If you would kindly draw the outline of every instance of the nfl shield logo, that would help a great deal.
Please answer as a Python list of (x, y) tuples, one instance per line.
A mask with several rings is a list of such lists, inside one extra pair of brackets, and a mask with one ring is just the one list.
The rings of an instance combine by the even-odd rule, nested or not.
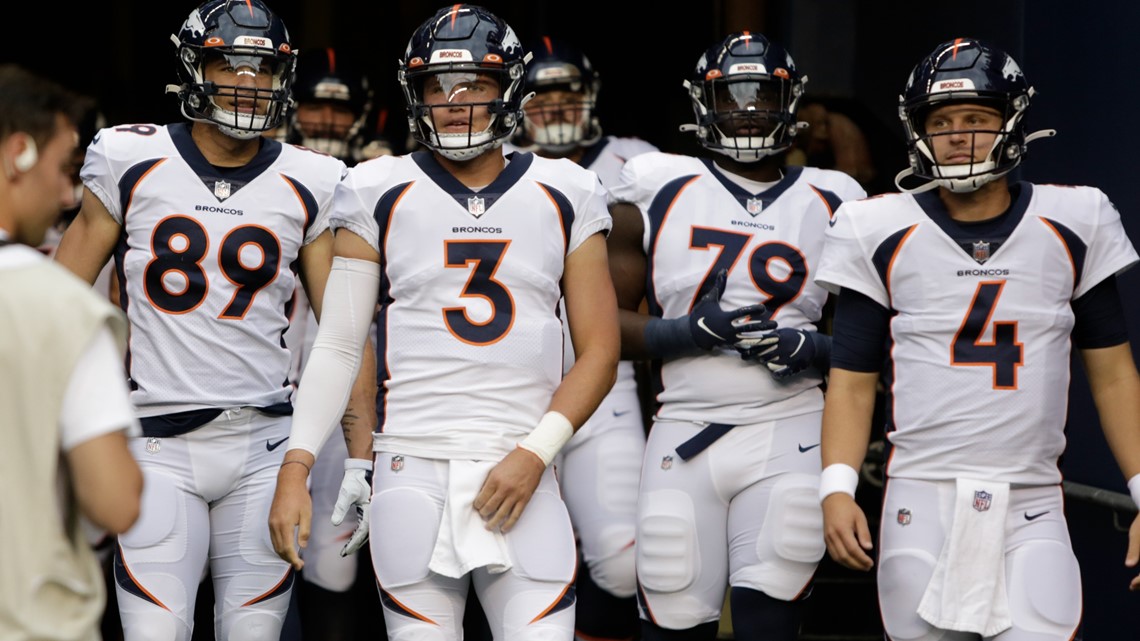
[(157, 438), (152, 437), (147, 440), (145, 448), (149, 454), (157, 454), (161, 449), (161, 441)]
[(231, 195), (231, 184), (223, 180), (219, 180), (215, 182), (214, 191), (216, 197), (223, 200), (227, 198)]
[(972, 257), (979, 263), (984, 263), (990, 256), (990, 243), (987, 241), (975, 241), (973, 245)]
[(974, 509), (980, 512), (987, 511), (991, 505), (992, 494), (988, 493), (983, 490), (979, 490), (974, 493), (973, 506)]
[(397, 472), (401, 471), (404, 467), (404, 457), (401, 455), (396, 455), (391, 458), (390, 468), (393, 472)]
[(661, 463), (661, 469), (666, 470), (671, 469), (673, 462), (673, 456), (664, 456)]
[(763, 201), (759, 198), (748, 198), (746, 202), (746, 210), (750, 215), (755, 216), (762, 212), (763, 206)]
[(905, 508), (898, 509), (897, 518), (897, 523), (902, 526), (910, 525), (912, 515), (910, 510)]
[(478, 196), (473, 196), (468, 198), (467, 205), (470, 213), (475, 216), (481, 216), (485, 210), (485, 202), (483, 198)]

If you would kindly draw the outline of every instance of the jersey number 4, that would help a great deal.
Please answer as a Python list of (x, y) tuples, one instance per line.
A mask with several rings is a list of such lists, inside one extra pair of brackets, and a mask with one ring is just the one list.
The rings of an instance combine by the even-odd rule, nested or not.
[[(991, 318), (1005, 283), (1004, 281), (979, 283), (970, 306), (954, 339), (952, 346), (951, 364), (955, 366), (988, 366), (993, 368), (993, 389), (1017, 390), (1017, 368), (1023, 364), (1023, 344), (1017, 341), (1017, 321), (993, 321), (991, 330)], [(987, 331), (992, 331), (991, 341), (981, 340)]]
[[(154, 306), (170, 314), (182, 314), (196, 309), (205, 299), (210, 286), (209, 278), (202, 265), (210, 249), (210, 240), (206, 230), (195, 220), (186, 216), (176, 215), (165, 218), (156, 225), (152, 237), (152, 259), (145, 268), (143, 278), (146, 295)], [(274, 281), (278, 273), (281, 251), (279, 241), (273, 233), (263, 227), (248, 225), (234, 228), (222, 239), (217, 258), (220, 273), (237, 288), (218, 318), (237, 320), (244, 318), (259, 291)], [(251, 266), (243, 262), (242, 253), (249, 247), (260, 253), (260, 264)]]

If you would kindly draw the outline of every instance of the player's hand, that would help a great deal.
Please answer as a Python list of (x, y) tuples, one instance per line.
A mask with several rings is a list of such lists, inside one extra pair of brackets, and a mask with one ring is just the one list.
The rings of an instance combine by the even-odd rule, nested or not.
[(714, 281), (714, 286), (699, 299), (688, 318), (690, 332), (696, 345), (702, 349), (707, 350), (734, 344), (743, 338), (742, 334), (765, 331), (776, 328), (775, 322), (766, 320), (752, 320), (762, 318), (766, 311), (764, 304), (757, 304), (730, 310), (724, 310), (719, 303), (726, 286), (727, 270), (722, 269), (717, 272)]
[(866, 515), (850, 496), (839, 491), (826, 497), (822, 504), (824, 519), (824, 533), (827, 549), (833, 560), (846, 567), (867, 572), (873, 565), (873, 561), (867, 553), (873, 548)]
[(341, 550), (341, 556), (345, 557), (359, 550), (368, 539), (370, 528), (370, 500), (372, 492), (371, 486), (373, 466), (373, 461), (369, 459), (346, 458), (344, 466), (345, 470), (338, 496), (330, 520), (335, 527), (341, 525), (349, 512), (353, 511), (357, 518), (357, 526), (352, 535)]
[[(312, 503), (307, 484), (308, 469), (311, 465), (312, 456), (301, 451), (301, 456), (307, 456), (309, 460), (301, 460), (301, 464), (283, 464), (278, 472), (277, 483), (269, 515), (269, 526), (272, 545), (279, 557), (286, 561), (296, 570), (301, 570), (304, 564), (297, 547), (306, 548), (311, 532)], [(286, 460), (298, 460), (293, 457), (294, 451), (289, 451)]]
[(474, 508), (486, 522), (487, 529), (499, 528), (504, 533), (510, 530), (518, 520), (537, 487), (546, 468), (542, 460), (534, 453), (522, 448), (516, 448), (504, 457), (489, 473), (473, 503)]
[(774, 378), (778, 380), (789, 378), (807, 369), (814, 363), (817, 353), (817, 341), (822, 339), (816, 332), (793, 328), (778, 328), (755, 337), (743, 339), (734, 345), (744, 360), (765, 364)]
[[(1136, 568), (1140, 561), (1140, 515), (1139, 513), (1130, 526), (1125, 565), (1130, 568)], [(1140, 575), (1132, 579), (1128, 588), (1132, 591), (1140, 590)]]

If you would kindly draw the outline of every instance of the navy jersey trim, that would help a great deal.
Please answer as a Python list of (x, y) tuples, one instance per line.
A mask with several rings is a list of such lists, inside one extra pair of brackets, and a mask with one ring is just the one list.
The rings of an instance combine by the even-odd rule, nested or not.
[(973, 258), (970, 248), (974, 241), (988, 241), (991, 248), (990, 258), (999, 252), (1002, 246), (1023, 219), (1032, 197), (1033, 189), (1032, 183), (1018, 182), (1010, 185), (1011, 202), (1009, 208), (998, 216), (984, 221), (972, 222), (958, 221), (952, 218), (935, 190), (914, 195), (915, 201), (931, 220), (936, 223), (943, 232)]
[(304, 234), (306, 235), (317, 216), (319, 207), (316, 199), (312, 192), (299, 181), (287, 175), (282, 174), (282, 178), (290, 184), (300, 199), (305, 210)]
[(597, 161), (601, 155), (604, 149), (610, 144), (610, 138), (603, 138), (601, 141), (585, 149), (583, 154), (578, 163), (583, 167), (589, 169), (593, 163)]
[(775, 185), (764, 191), (754, 194), (749, 192), (736, 183), (727, 178), (724, 174), (724, 170), (717, 169), (714, 162), (707, 158), (701, 158), (701, 162), (705, 164), (708, 170), (729, 193), (736, 199), (743, 209), (747, 210), (747, 201), (759, 199), (762, 204), (762, 211), (766, 210), (798, 180), (802, 173), (802, 168), (793, 166), (783, 168), (784, 176)]
[(889, 281), (891, 265), (905, 239), (918, 225), (916, 224), (899, 230), (888, 237), (876, 248), (872, 256), (872, 263), (889, 296), (891, 294)]
[(660, 317), (663, 312), (663, 308), (656, 298), (653, 282), (653, 278), (656, 247), (663, 224), (671, 208), (683, 190), (696, 180), (700, 178), (700, 174), (692, 174), (679, 177), (665, 184), (654, 197), (647, 213), (650, 227), (649, 231), (648, 264), (646, 275), (646, 299), (649, 313)]
[(135, 189), (149, 171), (166, 159), (160, 158), (156, 158), (147, 160), (136, 164), (127, 170), (119, 180), (119, 199), (120, 209), (124, 223), (127, 217), (130, 205)]
[(223, 181), (229, 184), (228, 195), (232, 195), (266, 171), (281, 154), (284, 146), (279, 142), (266, 137), (259, 137), (260, 146), (257, 154), (245, 165), (230, 168), (214, 166), (208, 162), (192, 139), (190, 123), (183, 122), (169, 125), (168, 128), (172, 141), (183, 160), (198, 176), (208, 191), (221, 201), (226, 199), (217, 196), (215, 183)]
[(562, 229), (564, 244), (564, 255), (568, 250), (571, 231), (576, 215), (574, 209), (568, 198), (560, 191), (548, 184), (539, 182), (537, 184), (544, 190), (557, 209)]
[(481, 189), (477, 192), (469, 188), (457, 179), (441, 165), (432, 153), (427, 151), (418, 151), (410, 154), (411, 158), (428, 177), (441, 189), (447, 193), (465, 210), (469, 209), (468, 199), (477, 197), (483, 199), (483, 207), (485, 211), (491, 209), (497, 200), (519, 181), (532, 164), (534, 157), (530, 152), (516, 152), (509, 155), (510, 161), (491, 184)]
[(1088, 248), (1075, 232), (1059, 222), (1042, 216), (1041, 221), (1055, 233), (1064, 246), (1072, 263), (1074, 280), (1073, 288), (1075, 292), (1080, 286)]
[(835, 214), (839, 207), (843, 202), (842, 198), (833, 192), (808, 183), (808, 185), (819, 197), (824, 203), (828, 210), (828, 215), (829, 219), (834, 219)]
[(377, 432), (383, 432), (386, 418), (386, 397), (387, 391), (386, 382), (390, 377), (386, 356), (387, 352), (387, 314), (389, 306), (393, 301), (390, 291), (390, 282), (386, 275), (386, 253), (384, 243), (396, 205), (404, 195), (415, 183), (414, 180), (396, 185), (385, 192), (377, 202), (373, 215), (379, 228), (377, 244), (381, 249), (381, 280), (378, 300), (380, 307), (376, 320), (377, 386), (376, 398)]

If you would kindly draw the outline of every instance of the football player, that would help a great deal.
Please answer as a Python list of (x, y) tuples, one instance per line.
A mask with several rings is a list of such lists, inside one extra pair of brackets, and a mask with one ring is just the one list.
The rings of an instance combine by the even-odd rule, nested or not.
[[(367, 77), (343, 51), (329, 47), (302, 50), (298, 55), (296, 79), (293, 86), (293, 106), (287, 119), (285, 141), (341, 159), (348, 167), (370, 158), (391, 153), (388, 143), (373, 127), (374, 108), (373, 93)], [(355, 585), (363, 585), (373, 600), (376, 594), (370, 582), (357, 582), (358, 568), (365, 562), (358, 554), (341, 555), (356, 526), (356, 518), (342, 520), (339, 525), (333, 525), (332, 516), (343, 478), (348, 451), (343, 438), (331, 438), (323, 446), (310, 473), (310, 487), (314, 500), (313, 530), (307, 547), (302, 551), (306, 564), (301, 577), (300, 607), (304, 636), (333, 641), (351, 638), (356, 620), (351, 614), (354, 600), (345, 596)], [(284, 338), (293, 354), (291, 381), (298, 382), (316, 335), (317, 324), (303, 288), (299, 287), (294, 303), (293, 320)]]
[[(634, 547), (637, 491), (646, 433), (633, 361), (621, 361), (613, 390), (556, 459), (563, 493), (577, 536), (584, 566), (577, 575), (577, 630), (588, 639), (627, 639), (636, 635), (638, 623), (635, 595)], [(526, 87), (536, 95), (524, 105), (523, 126), (516, 129), (515, 144), (546, 158), (567, 158), (598, 174), (603, 185), (615, 183), (625, 160), (658, 148), (639, 138), (603, 135), (596, 108), (601, 79), (589, 60), (577, 47), (547, 35), (530, 44), (531, 60), (527, 65)], [(565, 368), (573, 365), (573, 343), (567, 326), (565, 345)]]
[[(1140, 498), (1140, 381), (1133, 359), (1115, 276), (1139, 260), (1107, 195), (1093, 187), (1032, 184), (1009, 179), (1033, 140), (1053, 131), (1028, 133), (1025, 121), (1034, 92), (1015, 59), (991, 44), (965, 37), (941, 43), (915, 66), (900, 97), (900, 116), (908, 139), (910, 167), (895, 179), (903, 193), (842, 205), (829, 230), (817, 282), (838, 293), (833, 360), (823, 422), (821, 495), (829, 554), (846, 567), (867, 571), (874, 564), (866, 517), (853, 500), (859, 466), (866, 452), (875, 387), (882, 375), (892, 398), (887, 433), (890, 450), (878, 554), (879, 600), (887, 637), (920, 640), (998, 638), (1011, 641), (1073, 639), (1081, 618), (1081, 575), (1067, 532), (1058, 459), (1064, 450), (1071, 347), (1081, 355), (1106, 437), (1135, 498)], [(1130, 529), (1127, 565), (1135, 566), (1140, 555), (1140, 521)]]
[[(613, 385), (618, 357), (617, 309), (607, 269), (605, 237), (611, 223), (597, 175), (567, 161), (546, 160), (527, 153), (505, 156), (500, 149), (521, 119), (526, 56), (516, 34), (505, 22), (481, 7), (459, 4), (442, 8), (414, 31), (397, 72), (408, 107), (409, 126), (423, 150), (405, 156), (381, 158), (353, 167), (337, 191), (333, 217), (336, 251), (324, 317), (299, 389), (297, 419), (285, 460), (296, 474), (281, 480), (270, 521), (277, 552), (297, 566), (297, 545), (308, 537), (310, 509), (302, 471), (337, 422), (378, 299), (379, 417), (371, 491), (359, 492), (354, 502), (371, 515), (359, 525), (375, 529), (369, 543), (390, 638), (460, 638), (466, 594), (473, 586), (496, 638), (569, 640), (573, 634), (573, 581), (576, 557), (572, 526), (550, 463)], [(575, 366), (562, 376), (562, 325), (557, 306), (563, 294), (576, 352)]]
[[(828, 294), (812, 282), (826, 230), (841, 200), (866, 195), (853, 178), (840, 172), (782, 166), (798, 127), (796, 109), (805, 81), (786, 50), (757, 32), (737, 32), (710, 46), (685, 83), (698, 123), (682, 127), (694, 133), (711, 158), (649, 153), (628, 160), (612, 193), (614, 228), (610, 241), (611, 267), (621, 309), (623, 357), (657, 359), (658, 410), (649, 434), (640, 485), (636, 555), (643, 639), (713, 639), (729, 585), (733, 632), (740, 639), (796, 639), (799, 601), (807, 592), (824, 548), (817, 494), (819, 471), (818, 443), (830, 338), (818, 330)], [(642, 297), (648, 300), (648, 314), (637, 311)]]
[(170, 85), (188, 122), (169, 125), (132, 124), (102, 128), (89, 147), (81, 174), (85, 186), (81, 211), (63, 236), (55, 259), (91, 283), (113, 253), (122, 304), (131, 326), (128, 371), (132, 400), (141, 418), (143, 436), (132, 440), (132, 451), (144, 472), (146, 485), (139, 521), (120, 538), (114, 566), (120, 615), (127, 639), (191, 639), (198, 583), (209, 569), (215, 596), (215, 637), (235, 641), (278, 639), (294, 578), (292, 567), (277, 557), (265, 528), (251, 525), (265, 522), (289, 433), (292, 389), (288, 377), (290, 354), (282, 341), (298, 276), (312, 301), (320, 301), (331, 262), (332, 240), (327, 218), (333, 192), (346, 167), (336, 158), (276, 142), (260, 135), (280, 124), (290, 100), (296, 58), (284, 22), (260, 0), (209, 0), (191, 12), (175, 37), (180, 84)]

